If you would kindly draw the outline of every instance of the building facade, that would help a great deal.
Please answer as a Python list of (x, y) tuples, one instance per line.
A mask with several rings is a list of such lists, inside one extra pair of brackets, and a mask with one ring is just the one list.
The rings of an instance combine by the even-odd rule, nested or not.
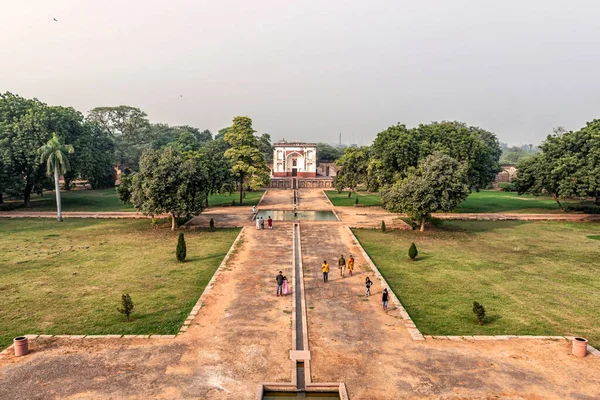
[(272, 177), (277, 178), (291, 177), (308, 178), (316, 178), (317, 174), (316, 143), (289, 142), (281, 141), (273, 144), (274, 151), (273, 156)]

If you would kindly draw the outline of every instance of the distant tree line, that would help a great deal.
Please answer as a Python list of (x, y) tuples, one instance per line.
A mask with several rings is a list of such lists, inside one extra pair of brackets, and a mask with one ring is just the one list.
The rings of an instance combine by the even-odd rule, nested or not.
[[(149, 161), (162, 162), (185, 169), (193, 165), (193, 170), (203, 178), (202, 192), (189, 192), (185, 195), (196, 199), (202, 195), (202, 207), (207, 206), (209, 194), (248, 188), (256, 187), (258, 181), (263, 182), (267, 168), (263, 159), (273, 157), (270, 135), (255, 136), (250, 124), (250, 137), (240, 144), (234, 139), (227, 140), (227, 135), (237, 125), (223, 129), (213, 138), (212, 132), (185, 125), (177, 126), (150, 122), (146, 113), (132, 106), (98, 107), (90, 111), (86, 117), (71, 107), (50, 106), (35, 99), (27, 99), (7, 92), (0, 95), (0, 204), (6, 196), (23, 199), (25, 207), (29, 207), (32, 193), (42, 194), (43, 190), (52, 188), (53, 179), (46, 174), (46, 167), (40, 158), (39, 149), (49, 141), (55, 132), (60, 142), (72, 146), (75, 151), (67, 155), (70, 168), (64, 175), (65, 189), (69, 190), (72, 180), (86, 180), (93, 188), (112, 187), (115, 182), (115, 166), (119, 166), (124, 184), (121, 198), (129, 202), (135, 197), (126, 191), (135, 174), (150, 173), (148, 168), (158, 173)], [(250, 164), (259, 158), (250, 148), (256, 148), (262, 157), (262, 165), (244, 170), (242, 164)], [(234, 162), (236, 156), (226, 157), (225, 153), (233, 147), (240, 149)], [(249, 153), (252, 160), (243, 158)]]

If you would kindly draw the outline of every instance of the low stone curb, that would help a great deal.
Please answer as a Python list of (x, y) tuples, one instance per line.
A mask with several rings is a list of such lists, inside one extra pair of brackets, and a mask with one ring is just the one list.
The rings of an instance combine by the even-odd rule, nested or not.
[(387, 288), (391, 298), (391, 302), (399, 312), (404, 321), (404, 324), (413, 340), (420, 341), (425, 340), (425, 339), (414, 323), (406, 310), (390, 287), (385, 279), (381, 274), (378, 269), (364, 249), (350, 228), (346, 226), (346, 228), (352, 237), (355, 244), (359, 249), (363, 257), (369, 265), (372, 271), (379, 280), (384, 288)]
[[(421, 341), (424, 340), (441, 340), (464, 341), (491, 341), (514, 340), (563, 340), (572, 341), (574, 336), (544, 336), (522, 335), (494, 335), (456, 336), (434, 335), (422, 335), (412, 320), (409, 315), (387, 283), (350, 228), (346, 226), (355, 243), (360, 250), (362, 255), (370, 266), (372, 271), (379, 279), (384, 287), (388, 288), (392, 302), (399, 311), (404, 320), (404, 324), (413, 340)], [(588, 344), (587, 350), (592, 356), (600, 357), (600, 351)]]
[(262, 202), (268, 191), (268, 190), (269, 189), (265, 190), (258, 203), (257, 204), (257, 208), (259, 207)]
[[(215, 272), (198, 300), (194, 306), (180, 329), (179, 334), (186, 332), (194, 320), (199, 311), (203, 304), (206, 297), (213, 289), (215, 284), (218, 277), (221, 273), (223, 269), (227, 264), (237, 245), (246, 227), (243, 227), (233, 243), (228, 252)], [(154, 338), (156, 335), (151, 336)]]
[(325, 191), (326, 190), (322, 190), (322, 192), (326, 200), (333, 209), (335, 207), (327, 195)]

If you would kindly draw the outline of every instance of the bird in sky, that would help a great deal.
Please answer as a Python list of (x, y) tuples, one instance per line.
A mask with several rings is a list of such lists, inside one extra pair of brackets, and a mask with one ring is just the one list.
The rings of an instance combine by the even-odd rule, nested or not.
[(57, 22), (59, 21), (55, 18), (52, 19), (56, 22)]
[(181, 94), (180, 97), (183, 97)]

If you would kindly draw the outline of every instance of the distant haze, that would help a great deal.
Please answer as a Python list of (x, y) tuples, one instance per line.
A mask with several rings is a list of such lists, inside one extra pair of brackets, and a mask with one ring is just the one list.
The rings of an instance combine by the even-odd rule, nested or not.
[(558, 124), (574, 130), (600, 115), (600, 1), (521, 0), (487, 1), (466, 0), (412, 1), (284, 1), (280, 0), (158, 1), (4, 0), (0, 6), (0, 90), (37, 98), (49, 104), (72, 106), (86, 114), (93, 107), (126, 104), (144, 109), (154, 123), (187, 124), (214, 132), (229, 125), (235, 115), (249, 115), (259, 133), (270, 133), (273, 139), (336, 142), (341, 131), (343, 143), (369, 144), (378, 132), (400, 121), (410, 126), (437, 120), (460, 120), (495, 132), (500, 140), (511, 144), (538, 143)]

